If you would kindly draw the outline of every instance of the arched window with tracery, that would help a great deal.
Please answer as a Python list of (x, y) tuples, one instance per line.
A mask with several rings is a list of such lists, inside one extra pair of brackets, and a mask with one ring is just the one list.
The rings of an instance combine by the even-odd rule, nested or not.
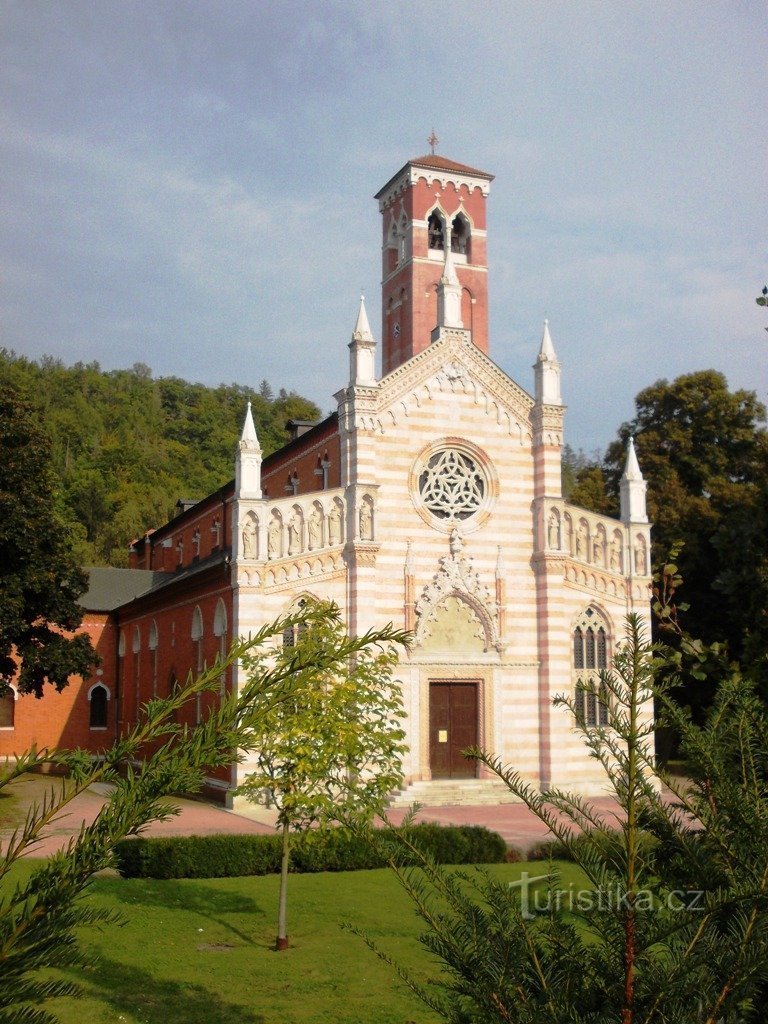
[(605, 686), (600, 680), (600, 672), (608, 668), (608, 625), (598, 610), (591, 606), (584, 611), (575, 624), (572, 636), (573, 650), (574, 703), (577, 720), (590, 727), (605, 726), (608, 722), (608, 696)]

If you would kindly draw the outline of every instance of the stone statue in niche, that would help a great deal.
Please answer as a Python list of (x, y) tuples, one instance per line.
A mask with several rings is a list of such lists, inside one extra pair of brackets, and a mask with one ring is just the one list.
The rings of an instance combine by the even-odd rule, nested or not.
[(302, 545), (302, 525), (301, 518), (298, 512), (294, 512), (288, 524), (288, 555), (294, 555), (299, 553), (303, 550)]
[(614, 570), (621, 570), (621, 552), (620, 541), (615, 537), (611, 544), (610, 551), (610, 568)]
[(272, 518), (268, 527), (268, 559), (278, 559), (281, 555), (281, 524), (277, 518)]
[(603, 553), (604, 549), (603, 546), (602, 539), (599, 535), (594, 541), (593, 550), (593, 560), (595, 564), (602, 565), (603, 561)]
[(640, 539), (638, 541), (635, 548), (635, 567), (637, 575), (646, 575), (647, 568), (646, 563), (646, 556), (645, 547)]
[(371, 504), (367, 501), (363, 501), (360, 508), (359, 515), (359, 522), (360, 540), (369, 541), (373, 539), (373, 521)]
[(333, 546), (341, 543), (341, 512), (338, 504), (334, 503), (328, 515), (328, 539), (329, 545)]
[(559, 538), (559, 526), (557, 517), (555, 513), (551, 511), (548, 521), (548, 544), (549, 548), (555, 550), (560, 547)]
[(588, 557), (587, 547), (588, 535), (588, 530), (585, 522), (581, 522), (576, 535), (575, 550), (576, 557), (584, 559)]
[(249, 559), (258, 557), (258, 542), (257, 527), (256, 523), (252, 517), (248, 515), (245, 520), (242, 532), (243, 552), (244, 557)]
[(307, 520), (308, 538), (308, 550), (316, 550), (322, 547), (322, 521), (317, 507), (314, 507)]

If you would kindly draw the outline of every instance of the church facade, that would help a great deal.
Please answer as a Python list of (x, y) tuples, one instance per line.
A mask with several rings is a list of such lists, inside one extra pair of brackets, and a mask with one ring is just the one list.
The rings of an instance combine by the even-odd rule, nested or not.
[[(495, 753), (537, 785), (562, 784), (586, 793), (600, 791), (605, 781), (600, 765), (588, 757), (570, 712), (551, 704), (556, 694), (572, 694), (589, 725), (600, 726), (606, 711), (600, 700), (576, 692), (576, 679), (609, 664), (629, 611), (649, 619), (650, 526), (645, 511), (645, 486), (631, 444), (621, 488), (621, 518), (616, 520), (572, 506), (562, 496), (561, 471), (564, 413), (560, 367), (546, 321), (533, 372), (532, 395), (507, 376), (489, 357), (486, 210), (492, 175), (433, 154), (407, 162), (376, 195), (382, 220), (382, 375), (377, 375), (377, 347), (362, 300), (351, 340), (347, 380), (336, 394), (336, 412), (318, 424), (295, 423), (290, 443), (263, 459), (249, 407), (235, 458), (235, 480), (200, 502), (181, 504), (177, 517), (132, 544), (130, 570), (95, 570), (85, 604), (110, 650), (97, 679), (81, 682), (83, 720), (91, 719), (95, 692), (105, 739), (135, 723), (143, 702), (210, 662), (232, 642), (307, 601), (327, 598), (337, 603), (349, 631), (358, 634), (391, 622), (414, 633), (413, 647), (402, 656), (397, 671), (408, 717), (404, 799), (434, 804), (499, 799), (499, 787), (460, 752), (473, 743)], [(248, 770), (247, 761), (210, 780), (224, 799)], [(207, 695), (188, 713), (198, 720), (217, 695)], [(221, 687), (239, 687), (237, 667)]]

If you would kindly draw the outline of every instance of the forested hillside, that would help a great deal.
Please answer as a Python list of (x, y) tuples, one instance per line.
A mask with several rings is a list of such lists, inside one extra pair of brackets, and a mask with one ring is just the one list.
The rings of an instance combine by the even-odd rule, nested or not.
[(47, 357), (35, 362), (0, 348), (0, 381), (14, 384), (39, 412), (40, 422), (53, 441), (54, 470), (60, 483), (60, 498), (66, 518), (72, 522), (77, 554), (82, 564), (125, 566), (129, 541), (149, 528), (171, 518), (178, 498), (201, 498), (234, 476), (234, 454), (248, 399), (252, 401), (254, 418), (265, 456), (286, 442), (285, 422), (290, 419), (317, 419), (321, 413), (314, 404), (296, 394), (281, 390), (276, 398), (265, 380), (256, 392), (243, 385), (222, 385), (212, 388), (173, 377), (153, 379), (150, 367), (136, 363), (130, 370), (102, 371), (98, 363), (66, 365)]

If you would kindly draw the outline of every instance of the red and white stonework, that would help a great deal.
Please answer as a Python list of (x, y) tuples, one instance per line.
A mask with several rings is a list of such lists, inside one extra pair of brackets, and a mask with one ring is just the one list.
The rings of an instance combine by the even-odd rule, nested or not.
[[(558, 362), (547, 323), (535, 363), (533, 396), (508, 377), (488, 356), (486, 206), (492, 175), (433, 155), (409, 161), (378, 193), (383, 239), (382, 376), (376, 376), (376, 346), (362, 300), (351, 340), (348, 381), (336, 394), (337, 411), (319, 424), (294, 424), (294, 439), (264, 460), (249, 407), (235, 459), (235, 479), (201, 502), (183, 504), (177, 517), (132, 544), (130, 573), (137, 574), (136, 596), (109, 609), (107, 626), (118, 639), (100, 672), (115, 711), (109, 727), (119, 732), (135, 721), (141, 703), (214, 659), (230, 642), (310, 599), (333, 599), (353, 634), (391, 622), (414, 632), (414, 646), (401, 657), (398, 672), (408, 716), (405, 799), (432, 804), (500, 800), (504, 791), (459, 753), (473, 742), (498, 755), (536, 785), (558, 784), (590, 794), (602, 791), (606, 777), (587, 753), (569, 711), (551, 705), (556, 694), (575, 694), (575, 680), (610, 661), (629, 611), (649, 620), (650, 527), (645, 511), (645, 485), (631, 444), (621, 488), (621, 517), (618, 521), (571, 505), (561, 497), (563, 413)], [(246, 761), (210, 781), (225, 798), (248, 768)], [(88, 722), (88, 680), (75, 685), (84, 722)], [(601, 725), (601, 702), (584, 700), (587, 721)], [(221, 685), (236, 688), (241, 681), (236, 668)], [(205, 703), (189, 710), (190, 721), (205, 714)], [(0, 735), (10, 753), (13, 728)]]

